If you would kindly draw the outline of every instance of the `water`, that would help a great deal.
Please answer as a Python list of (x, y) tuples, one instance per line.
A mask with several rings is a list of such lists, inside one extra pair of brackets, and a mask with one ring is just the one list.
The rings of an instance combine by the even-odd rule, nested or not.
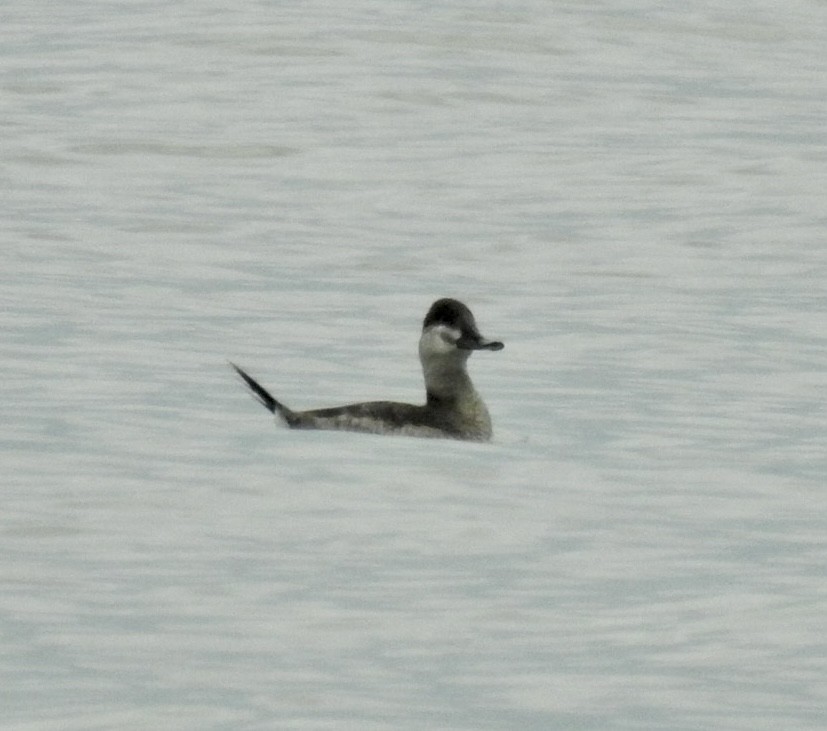
[[(3, 508), (0, 518), (0, 720), (4, 729), (671, 729), (822, 729), (827, 698), (825, 386), (824, 191), (827, 187), (827, 10), (823, 3), (674, 3), (616, 3), (208, 3), (5, 3), (2, 19), (2, 260)], [(227, 369), (235, 359), (297, 409), (369, 398), (421, 399), (416, 342), (424, 310), (438, 296), (457, 296), (472, 306), (484, 334), (506, 341), (505, 351), (474, 355), (472, 373), (492, 412), (497, 437), (490, 446), (275, 429)]]

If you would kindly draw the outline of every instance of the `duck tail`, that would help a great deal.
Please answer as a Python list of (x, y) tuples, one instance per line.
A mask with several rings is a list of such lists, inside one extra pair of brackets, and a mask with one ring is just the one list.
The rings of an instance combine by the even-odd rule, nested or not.
[(254, 379), (242, 369), (230, 361), (230, 365), (245, 383), (257, 400), (263, 405), (272, 413), (281, 416), (286, 422), (290, 423), (294, 413), (287, 407), (282, 404), (276, 399), (262, 386)]

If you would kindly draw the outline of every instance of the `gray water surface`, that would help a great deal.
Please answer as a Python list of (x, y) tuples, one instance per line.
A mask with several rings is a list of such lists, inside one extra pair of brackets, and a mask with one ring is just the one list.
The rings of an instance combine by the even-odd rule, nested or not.
[[(1, 12), (0, 254), (3, 506), (0, 518), (0, 726), (11, 731), (85, 729), (513, 729), (794, 731), (824, 729), (827, 704), (826, 376), (827, 6), (818, 2), (498, 2), (36, 3), (9, 0)], [(472, 306), (483, 334), (506, 341), (503, 352), (474, 354), (471, 371), (492, 412), (496, 439), (489, 445), (285, 430), (250, 398), (226, 365), (234, 359), (296, 409), (378, 398), (419, 401), (423, 395), (415, 342), (432, 299), (456, 296)]]

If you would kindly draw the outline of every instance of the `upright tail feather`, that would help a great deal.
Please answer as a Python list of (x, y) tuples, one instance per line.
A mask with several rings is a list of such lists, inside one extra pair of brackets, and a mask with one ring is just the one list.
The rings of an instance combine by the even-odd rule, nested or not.
[(274, 414), (278, 413), (283, 418), (289, 422), (292, 415), (292, 411), (278, 401), (262, 386), (243, 370), (230, 361), (231, 366), (243, 380), (253, 394), (268, 410)]

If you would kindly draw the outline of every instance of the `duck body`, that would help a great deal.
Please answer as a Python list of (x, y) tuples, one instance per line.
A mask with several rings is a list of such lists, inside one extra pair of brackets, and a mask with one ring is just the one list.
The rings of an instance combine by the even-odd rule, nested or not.
[(388, 401), (375, 401), (296, 412), (280, 402), (240, 367), (231, 364), (252, 392), (267, 409), (281, 418), (290, 428), (353, 431), (357, 432), (482, 441), (490, 441), (492, 434), (491, 418), (484, 402), (475, 389), (467, 372), (467, 361), (474, 350), (501, 350), (504, 346), (502, 342), (487, 340), (480, 335), (471, 310), (457, 299), (443, 298), (433, 303), (425, 318), (419, 343), (419, 354), (426, 386), (426, 403), (419, 405)]

